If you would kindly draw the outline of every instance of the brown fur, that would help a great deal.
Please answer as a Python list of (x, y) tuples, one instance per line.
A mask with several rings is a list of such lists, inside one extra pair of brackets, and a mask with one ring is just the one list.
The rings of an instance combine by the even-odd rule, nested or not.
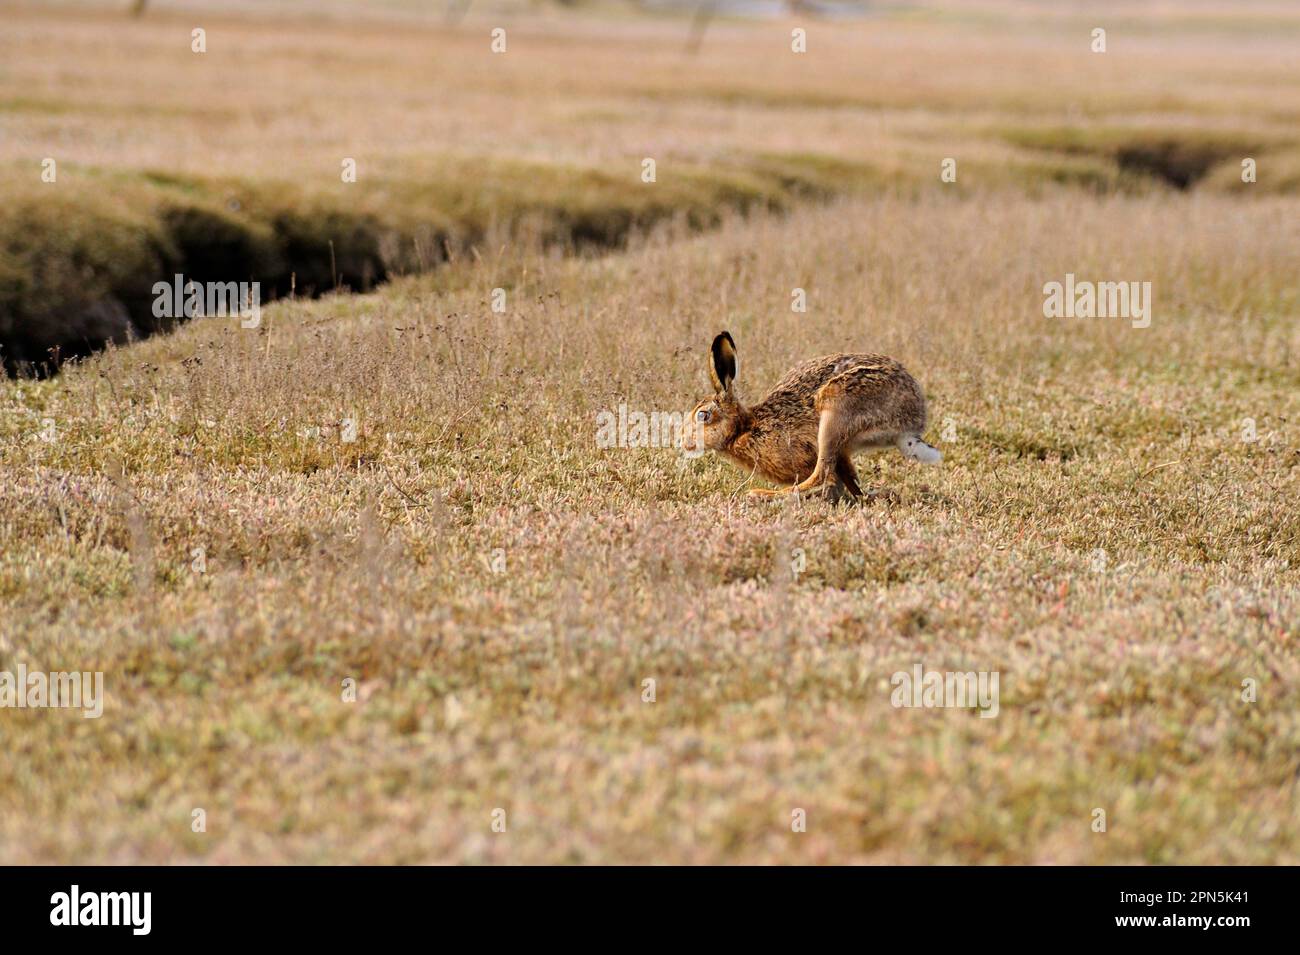
[[(689, 418), (698, 430), (696, 438), (703, 446), (722, 453), (741, 468), (788, 487), (779, 492), (756, 489), (750, 493), (771, 494), (815, 490), (833, 497), (861, 494), (851, 456), (853, 451), (890, 447), (913, 436), (918, 442), (927, 422), (926, 402), (921, 387), (895, 359), (873, 354), (836, 354), (806, 361), (791, 369), (760, 402), (747, 409), (734, 392), (735, 352), (730, 336), (724, 332), (714, 341), (711, 370), (717, 391), (713, 398), (697, 403)], [(703, 410), (710, 420), (697, 424), (696, 415)]]

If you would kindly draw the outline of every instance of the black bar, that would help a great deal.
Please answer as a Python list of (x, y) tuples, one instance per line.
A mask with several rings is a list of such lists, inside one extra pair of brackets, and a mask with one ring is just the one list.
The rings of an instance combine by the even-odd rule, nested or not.
[[(186, 867), (182, 868), (39, 868), (10, 873), (0, 906), (5, 941), (115, 941), (133, 944), (198, 940), (217, 944), (250, 940), (373, 946), (378, 940), (430, 937), (430, 932), (449, 943), (463, 930), (484, 943), (516, 937), (525, 942), (589, 940), (668, 940), (689, 929), (691, 938), (769, 943), (783, 935), (810, 940), (842, 932), (865, 942), (882, 930), (915, 930), (917, 941), (974, 941), (990, 932), (1008, 939), (1032, 930), (1040, 941), (1064, 939), (1204, 940), (1220, 946), (1259, 939), (1288, 928), (1295, 873), (1287, 868), (1116, 868), (614, 869), (310, 868)], [(71, 910), (73, 884), (84, 916), (119, 911), (119, 925), (53, 925)], [(148, 934), (143, 933), (144, 896), (104, 898), (97, 893), (149, 893)]]

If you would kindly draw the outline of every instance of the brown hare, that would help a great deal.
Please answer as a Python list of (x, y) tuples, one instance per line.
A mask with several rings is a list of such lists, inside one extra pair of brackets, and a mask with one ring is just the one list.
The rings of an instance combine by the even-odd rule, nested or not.
[(735, 343), (725, 330), (712, 343), (709, 369), (716, 394), (695, 406), (682, 444), (688, 452), (700, 447), (720, 452), (743, 469), (788, 487), (778, 490), (752, 488), (750, 494), (769, 496), (813, 492), (837, 499), (845, 492), (856, 497), (862, 493), (850, 455), (855, 451), (897, 447), (904, 456), (927, 464), (941, 461), (941, 453), (920, 438), (928, 420), (923, 389), (895, 359), (873, 354), (837, 354), (809, 360), (791, 369), (762, 401), (748, 408), (741, 403), (734, 390), (737, 367)]

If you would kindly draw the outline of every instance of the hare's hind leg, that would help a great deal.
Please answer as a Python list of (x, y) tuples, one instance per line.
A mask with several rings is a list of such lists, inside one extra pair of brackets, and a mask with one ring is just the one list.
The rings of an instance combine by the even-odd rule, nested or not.
[(837, 482), (840, 459), (845, 455), (849, 441), (853, 436), (853, 430), (846, 426), (845, 415), (833, 403), (821, 409), (818, 432), (818, 454), (814, 470), (809, 477), (790, 488), (790, 492), (797, 493), (820, 489)]
[(856, 497), (861, 496), (862, 491), (857, 479), (857, 473), (850, 456), (849, 450), (845, 449), (840, 454), (836, 463), (836, 475), (841, 484), (845, 487), (852, 496)]

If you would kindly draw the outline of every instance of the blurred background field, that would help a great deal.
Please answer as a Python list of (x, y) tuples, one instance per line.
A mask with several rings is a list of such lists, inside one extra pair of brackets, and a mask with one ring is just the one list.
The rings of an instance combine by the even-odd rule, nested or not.
[[(259, 280), (269, 295), (369, 288), (392, 275), (422, 271), (487, 240), (524, 235), (561, 248), (605, 248), (660, 222), (708, 228), (726, 214), (851, 194), (912, 193), (940, 188), (939, 163), (958, 159), (957, 195), (998, 190), (1033, 195), (1058, 184), (1100, 193), (1168, 188), (1241, 193), (1241, 157), (1254, 157), (1267, 169), (1249, 194), (1293, 194), (1300, 186), (1300, 84), (1294, 67), (1300, 12), (1293, 4), (1118, 5), (1091, 9), (1038, 3), (837, 5), (838, 16), (772, 6), (746, 18), (725, 4), (701, 28), (691, 6), (516, 4), (345, 3), (149, 4), (143, 16), (128, 16), (125, 4), (6, 4), (0, 42), (0, 340), (9, 369), (85, 351), (93, 340), (147, 335), (156, 325), (147, 308), (153, 280), (180, 272), (200, 280)], [(1089, 51), (1091, 29), (1102, 22), (1110, 34), (1105, 55)], [(808, 54), (791, 53), (791, 29), (808, 29)], [(657, 162), (657, 182), (648, 189), (639, 176), (646, 156)], [(41, 161), (58, 162), (58, 185), (41, 182)], [(358, 182), (341, 182), (342, 159), (356, 159)], [(190, 32), (205, 29), (208, 53), (191, 52)], [(490, 31), (506, 29), (507, 52), (492, 53)]]
[[(461, 15), (429, 3), (326, 3), (153, 4), (137, 19), (115, 4), (0, 4), (0, 331), (39, 362), (49, 329), (75, 339), (89, 316), (137, 337), (133, 316), (161, 272), (230, 281), (259, 276), (283, 297), (253, 330), (214, 316), (65, 365), (60, 375), (0, 382), (0, 668), (104, 670), (108, 696), (102, 720), (47, 709), (0, 712), (0, 862), (1293, 863), (1300, 861), (1300, 511), (1300, 284), (1298, 10), (1291, 4), (876, 4), (832, 16), (779, 8), (721, 9), (693, 41), (694, 8), (475, 4)], [(746, 475), (711, 457), (688, 462), (671, 448), (597, 448), (600, 410), (686, 411), (705, 390), (707, 341), (724, 326), (737, 337), (743, 395), (754, 400), (794, 361), (839, 350), (875, 350), (899, 357), (927, 388), (941, 468), (859, 459), (878, 496), (855, 507), (749, 500)], [(1044, 318), (1042, 286), (1070, 272), (1084, 279), (1153, 282), (1152, 324)], [(892, 708), (890, 674), (925, 667), (1001, 673), (1001, 713)], [(58, 183), (39, 181), (43, 157), (58, 157)], [(1107, 28), (1108, 53), (1089, 52), (1092, 27)], [(803, 25), (809, 53), (790, 53), (790, 29)], [(490, 53), (492, 27), (508, 29), (508, 52)], [(358, 182), (340, 183), (341, 158), (357, 158)], [(207, 29), (208, 53), (188, 52), (195, 25)], [(1258, 160), (1258, 183), (1241, 181), (1242, 158)], [(939, 181), (946, 157), (958, 160), (957, 183)], [(808, 312), (791, 311), (791, 289), (807, 291)]]

